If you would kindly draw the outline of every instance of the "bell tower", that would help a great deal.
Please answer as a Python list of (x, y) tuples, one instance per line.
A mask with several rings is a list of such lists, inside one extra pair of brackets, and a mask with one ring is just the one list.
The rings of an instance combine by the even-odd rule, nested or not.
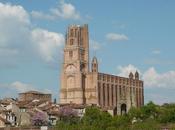
[(98, 62), (96, 57), (93, 57), (93, 59), (91, 65), (91, 71), (93, 72), (97, 72), (98, 74)]
[(86, 79), (86, 75), (89, 71), (89, 45), (88, 26), (86, 25), (81, 26), (79, 25), (73, 25), (69, 26), (67, 31), (66, 36), (64, 51), (64, 59), (63, 66), (61, 74), (61, 78), (60, 101), (61, 104), (72, 103), (81, 104), (85, 104), (85, 94), (84, 94)]

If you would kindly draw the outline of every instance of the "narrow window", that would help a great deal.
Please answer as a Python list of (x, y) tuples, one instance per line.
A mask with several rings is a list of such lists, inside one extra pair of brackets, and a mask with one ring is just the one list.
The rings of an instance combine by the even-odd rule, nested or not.
[(75, 37), (77, 37), (78, 31), (79, 30), (75, 29)]
[(70, 34), (71, 37), (73, 37), (73, 29), (71, 29)]
[(74, 43), (73, 39), (70, 39), (70, 45), (73, 45), (73, 41)]
[(73, 56), (73, 51), (69, 51), (69, 57), (72, 58)]

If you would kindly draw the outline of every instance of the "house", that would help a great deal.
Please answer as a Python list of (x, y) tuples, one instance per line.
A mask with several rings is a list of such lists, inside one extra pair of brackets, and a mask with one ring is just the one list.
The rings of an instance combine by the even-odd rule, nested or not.
[(52, 97), (51, 96), (53, 95), (49, 94), (46, 94), (41, 92), (35, 91), (26, 91), (28, 92), (19, 93), (19, 101), (31, 101), (37, 99), (43, 101), (51, 101)]
[(5, 119), (0, 116), (0, 128), (6, 127), (11, 125), (11, 123)]
[(17, 105), (16, 106), (16, 101), (14, 99), (8, 98), (4, 98), (6, 99), (1, 100), (0, 105), (0, 116), (2, 119), (2, 121), (4, 121), (3, 119), (5, 119), (5, 124), (6, 122), (10, 123), (11, 126), (17, 126), (18, 124), (17, 120), (19, 117), (19, 109)]

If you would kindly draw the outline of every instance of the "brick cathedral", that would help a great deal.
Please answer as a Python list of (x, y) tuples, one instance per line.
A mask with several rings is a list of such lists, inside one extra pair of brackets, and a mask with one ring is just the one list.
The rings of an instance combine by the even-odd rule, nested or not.
[(139, 73), (136, 71), (134, 74), (131, 72), (128, 77), (120, 77), (115, 75), (107, 74), (99, 72), (98, 67), (98, 61), (95, 56), (90, 63), (89, 58), (89, 38), (88, 25), (82, 25), (84, 26), (76, 25), (69, 26), (67, 31), (66, 36), (64, 51), (64, 58), (61, 75), (60, 103), (61, 104), (68, 104), (70, 103), (82, 105), (87, 105), (94, 104), (101, 107), (102, 109), (114, 111), (112, 112), (119, 115), (127, 112), (132, 107), (141, 107), (144, 103), (144, 95), (143, 82), (139, 78)]

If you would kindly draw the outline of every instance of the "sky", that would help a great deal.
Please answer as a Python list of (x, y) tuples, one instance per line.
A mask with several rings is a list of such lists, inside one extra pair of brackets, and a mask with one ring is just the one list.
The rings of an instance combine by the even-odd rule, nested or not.
[(113, 74), (127, 77), (130, 71), (131, 72), (135, 73), (136, 69), (140, 73), (140, 77), (144, 82), (144, 89), (145, 103), (152, 101), (158, 104), (169, 103), (175, 102), (175, 52), (174, 54), (175, 46), (175, 14), (175, 0), (108, 0), (109, 1), (101, 0), (90, 0), (86, 1), (78, 0), (26, 0), (0, 0), (0, 99), (7, 97), (18, 98), (18, 93), (30, 90), (35, 90), (47, 93), (51, 93), (58, 101), (60, 84), (60, 72), (63, 60), (64, 37), (68, 26), (72, 24), (88, 24), (89, 30), (90, 54), (90, 60), (95, 55), (98, 59), (100, 72)]

